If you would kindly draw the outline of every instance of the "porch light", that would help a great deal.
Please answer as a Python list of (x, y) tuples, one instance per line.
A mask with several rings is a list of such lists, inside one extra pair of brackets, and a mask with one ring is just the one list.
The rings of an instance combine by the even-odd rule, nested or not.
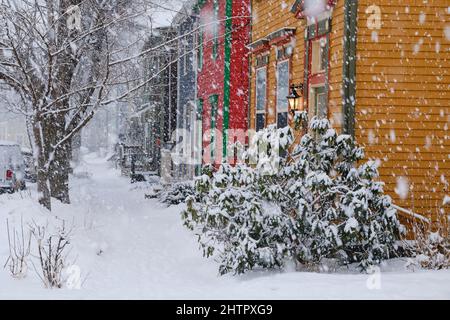
[[(291, 88), (291, 91), (287, 98), (289, 105), (291, 111), (294, 116), (296, 112), (302, 112), (304, 108), (303, 95), (303, 84), (298, 84), (300, 85), (291, 85), (290, 90)], [(301, 94), (298, 93), (296, 89), (300, 89)]]

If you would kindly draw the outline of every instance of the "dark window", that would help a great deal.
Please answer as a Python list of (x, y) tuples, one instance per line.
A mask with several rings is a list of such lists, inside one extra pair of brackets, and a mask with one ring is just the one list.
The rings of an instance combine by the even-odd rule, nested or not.
[(264, 128), (265, 126), (265, 114), (263, 113), (258, 113), (256, 116), (256, 131), (258, 131)]
[(288, 124), (288, 112), (280, 112), (279, 114), (278, 112), (277, 123), (277, 127), (279, 128), (283, 128), (287, 126)]

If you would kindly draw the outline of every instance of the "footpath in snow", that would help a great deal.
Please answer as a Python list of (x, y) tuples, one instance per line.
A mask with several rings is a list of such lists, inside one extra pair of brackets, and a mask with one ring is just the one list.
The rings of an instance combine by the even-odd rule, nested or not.
[[(450, 271), (411, 271), (404, 268), (406, 260), (398, 259), (382, 266), (380, 275), (372, 276), (353, 272), (337, 273), (309, 273), (290, 270), (280, 271), (255, 271), (242, 276), (218, 276), (218, 267), (214, 261), (203, 258), (193, 234), (183, 227), (180, 217), (181, 206), (165, 208), (155, 200), (144, 199), (145, 190), (134, 188), (126, 178), (122, 177), (103, 160), (91, 156), (85, 158), (87, 170), (93, 174), (90, 178), (72, 178), (72, 205), (54, 204), (53, 214), (75, 225), (71, 257), (82, 272), (83, 285), (81, 289), (45, 289), (31, 266), (26, 279), (16, 280), (10, 277), (7, 269), (0, 269), (0, 299), (305, 299), (450, 299)], [(44, 221), (49, 214), (36, 205), (36, 194), (33, 185), (28, 191), (12, 195), (0, 195), (0, 263), (2, 267), (8, 256), (8, 247), (6, 231), (6, 219), (17, 223), (23, 217), (24, 221)]]

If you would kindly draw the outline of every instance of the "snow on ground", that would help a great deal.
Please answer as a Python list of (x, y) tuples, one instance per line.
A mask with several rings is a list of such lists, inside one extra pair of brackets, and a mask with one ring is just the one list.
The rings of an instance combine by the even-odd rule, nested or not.
[[(86, 168), (92, 172), (92, 177), (77, 178), (72, 181), (72, 205), (55, 204), (52, 214), (76, 225), (73, 241), (72, 258), (77, 257), (75, 262), (81, 269), (84, 282), (81, 289), (45, 289), (33, 270), (29, 270), (27, 278), (20, 280), (11, 279), (7, 269), (0, 269), (0, 299), (433, 299), (450, 299), (450, 271), (409, 271), (404, 268), (405, 261), (398, 259), (383, 266), (379, 277), (351, 272), (331, 273), (313, 273), (289, 271), (255, 271), (242, 276), (218, 276), (216, 262), (203, 258), (198, 248), (195, 238), (182, 224), (179, 213), (183, 206), (164, 208), (154, 200), (144, 199), (145, 190), (132, 187), (126, 178), (120, 176), (116, 170), (110, 169), (105, 161), (91, 155), (85, 158)], [(23, 215), (24, 221), (44, 221), (49, 219), (49, 214), (35, 204), (35, 191), (32, 185), (28, 191), (15, 195), (0, 195), (0, 262), (2, 266), (8, 255), (5, 218), (18, 222)]]

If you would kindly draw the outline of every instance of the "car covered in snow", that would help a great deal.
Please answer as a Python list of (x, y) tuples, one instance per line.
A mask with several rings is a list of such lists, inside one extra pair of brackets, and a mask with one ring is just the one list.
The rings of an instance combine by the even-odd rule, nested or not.
[(5, 141), (0, 141), (0, 193), (7, 192), (11, 193), (16, 191), (25, 189), (26, 185), (25, 180), (25, 164), (21, 149), (19, 145), (13, 142)]

